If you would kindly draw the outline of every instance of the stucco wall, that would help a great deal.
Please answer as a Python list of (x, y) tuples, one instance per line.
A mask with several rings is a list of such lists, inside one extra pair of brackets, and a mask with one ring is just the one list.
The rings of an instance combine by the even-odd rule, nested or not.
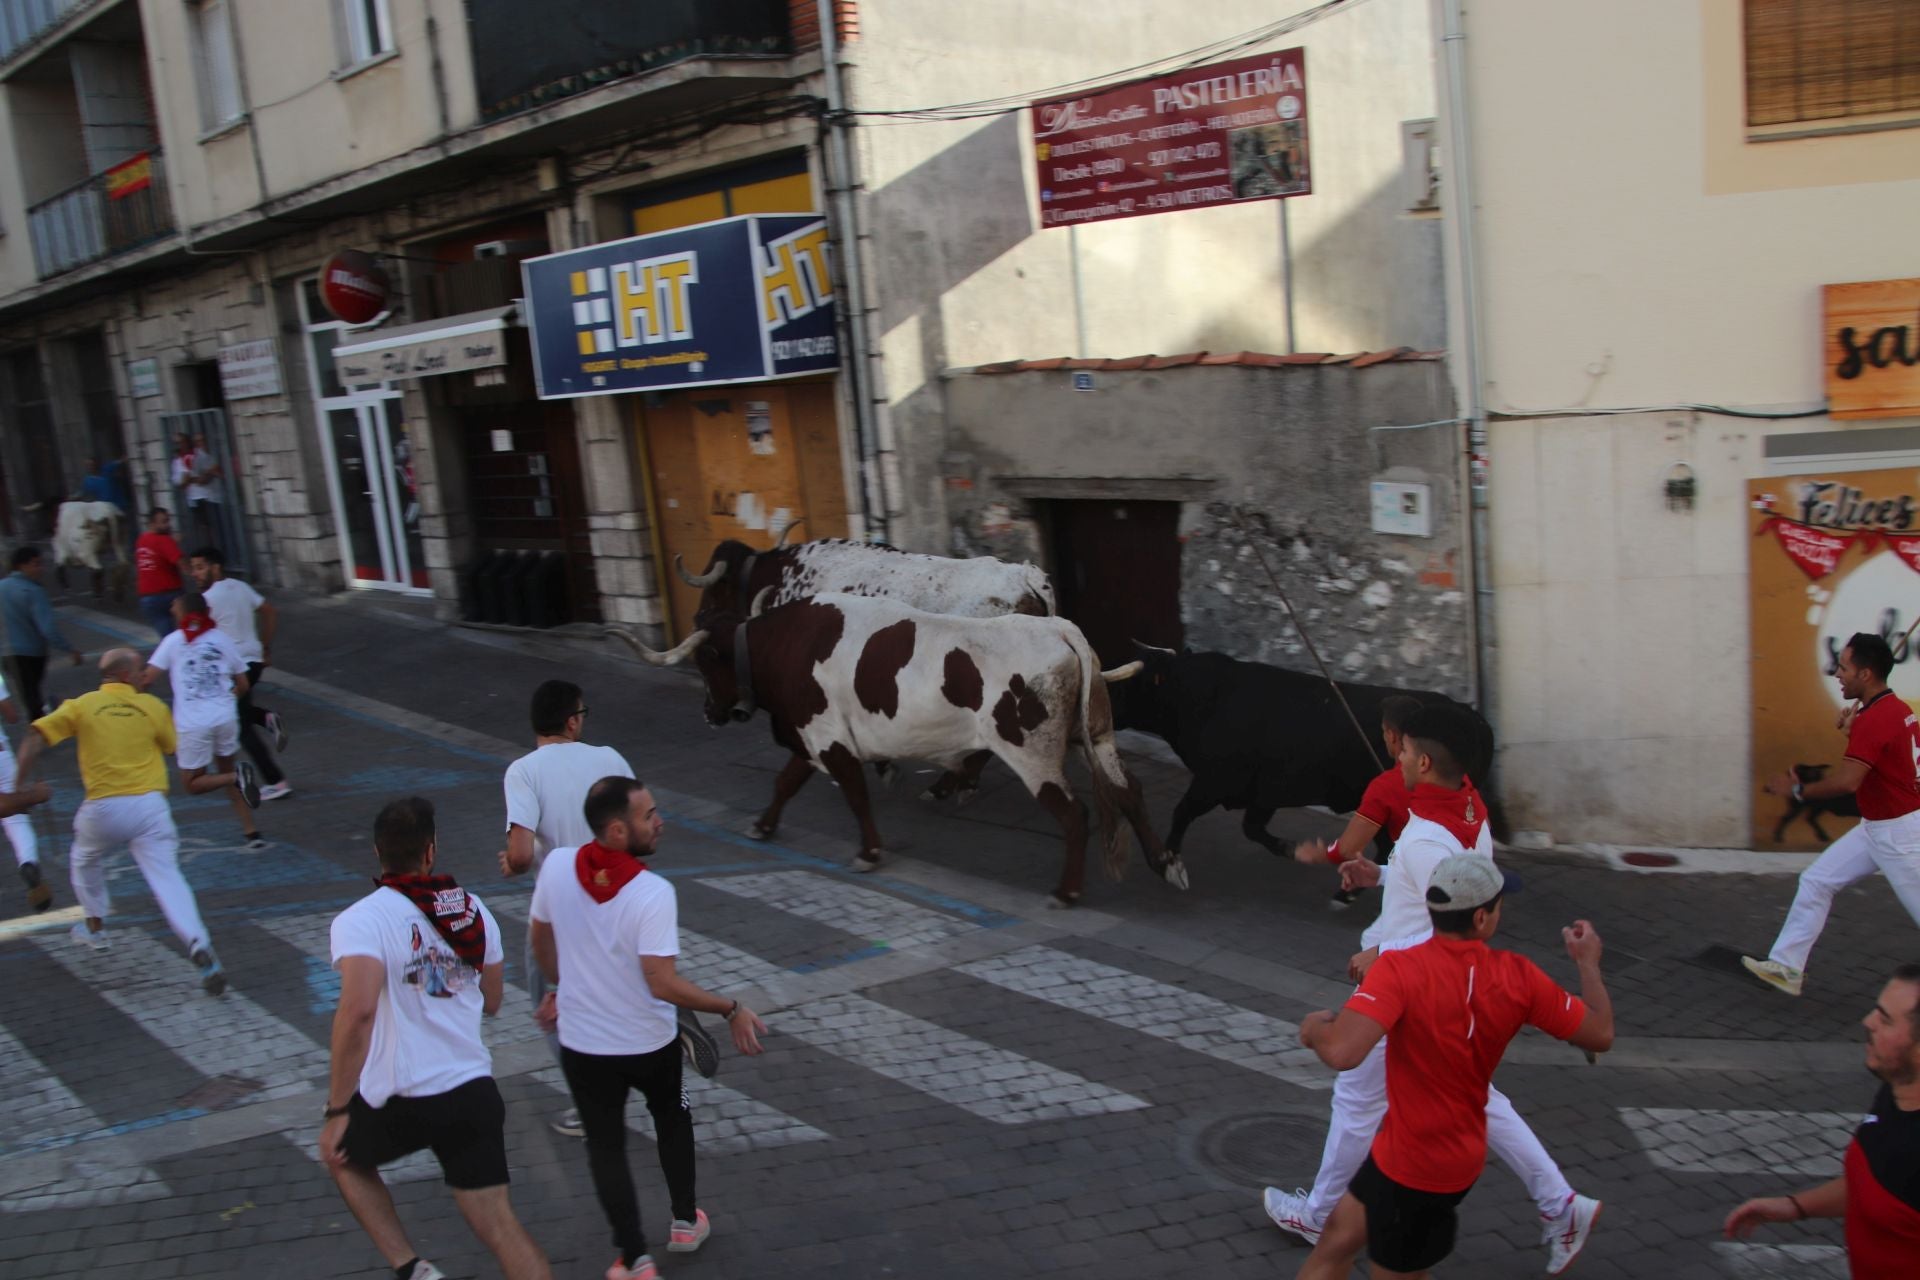
[[(1005, 479), (1181, 482), (1194, 497), (1183, 503), (1181, 613), (1188, 645), (1308, 671), (1313, 665), (1253, 549), (1264, 556), (1327, 663), (1347, 679), (1467, 693), (1466, 599), (1462, 588), (1457, 429), (1369, 430), (1375, 427), (1410, 427), (1452, 415), (1443, 366), (1434, 360), (1354, 368), (1344, 366), (1204, 367), (1097, 373), (1095, 392), (1074, 391), (1071, 372), (960, 373), (948, 380), (943, 485), (949, 491), (946, 552), (1045, 560), (1044, 539), (1030, 505), (1008, 492)], [(1383, 476), (1429, 484), (1433, 499), (1433, 537), (1382, 536), (1371, 531), (1369, 481)], [(1250, 529), (1244, 533), (1229, 508), (1244, 509)]]

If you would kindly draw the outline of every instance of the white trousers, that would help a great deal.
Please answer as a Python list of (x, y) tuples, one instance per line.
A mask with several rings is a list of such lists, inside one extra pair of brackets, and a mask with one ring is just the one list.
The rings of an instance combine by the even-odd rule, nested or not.
[[(37, 840), (30, 813), (22, 812), (0, 819), (0, 828), (3, 828), (12, 846), (17, 863), (22, 866), (37, 861)], [(13, 754), (0, 739), (0, 793), (12, 793), (16, 786), (16, 762)]]
[(192, 891), (179, 867), (177, 831), (163, 792), (85, 800), (76, 813), (69, 871), (75, 895), (88, 917), (104, 919), (109, 913), (110, 901), (104, 855), (122, 843), (127, 847), (176, 935), (190, 952), (210, 940)]
[(1797, 893), (1768, 958), (1797, 970), (1802, 970), (1826, 922), (1832, 899), (1839, 890), (1880, 871), (1915, 923), (1920, 924), (1920, 812), (1892, 819), (1862, 822), (1838, 839), (1799, 875)]
[[(1387, 1109), (1386, 1070), (1386, 1041), (1384, 1037), (1358, 1066), (1339, 1074), (1334, 1087), (1331, 1122), (1319, 1170), (1306, 1206), (1305, 1218), (1322, 1227), (1366, 1158)], [(1563, 1173), (1503, 1092), (1491, 1087), (1486, 1111), (1488, 1146), (1522, 1180), (1544, 1220), (1558, 1217), (1575, 1194)]]

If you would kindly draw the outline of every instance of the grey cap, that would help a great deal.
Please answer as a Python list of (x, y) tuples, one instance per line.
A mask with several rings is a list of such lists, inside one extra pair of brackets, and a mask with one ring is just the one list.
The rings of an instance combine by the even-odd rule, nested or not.
[(1475, 854), (1459, 854), (1448, 857), (1435, 869), (1426, 894), (1427, 904), (1436, 909), (1449, 911), (1474, 909), (1485, 905), (1504, 893), (1520, 888), (1518, 880), (1505, 874), (1490, 858)]

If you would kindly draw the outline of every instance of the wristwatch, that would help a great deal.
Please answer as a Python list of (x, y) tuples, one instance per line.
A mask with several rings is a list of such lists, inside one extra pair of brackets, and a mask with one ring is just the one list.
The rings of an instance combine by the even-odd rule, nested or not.
[(350, 1107), (346, 1106), (335, 1107), (331, 1106), (325, 1106), (323, 1113), (323, 1120), (330, 1120), (348, 1114)]

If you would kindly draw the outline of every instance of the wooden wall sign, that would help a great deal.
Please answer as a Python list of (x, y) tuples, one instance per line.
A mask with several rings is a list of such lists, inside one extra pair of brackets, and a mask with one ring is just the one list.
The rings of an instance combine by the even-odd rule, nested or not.
[(1855, 419), (1920, 416), (1920, 278), (1828, 285), (1824, 287), (1825, 387), (1832, 418)]

